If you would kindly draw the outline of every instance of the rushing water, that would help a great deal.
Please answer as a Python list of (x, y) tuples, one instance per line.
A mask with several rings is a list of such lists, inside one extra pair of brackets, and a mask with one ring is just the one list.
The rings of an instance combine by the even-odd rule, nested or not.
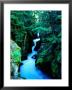
[(32, 46), (32, 51), (29, 55), (28, 53), (27, 60), (22, 61), (23, 64), (20, 68), (20, 75), (22, 78), (31, 79), (48, 79), (48, 76), (47, 76), (40, 70), (35, 66), (35, 60), (37, 60), (32, 57), (37, 54), (37, 51), (34, 50), (35, 47), (37, 42), (40, 41), (39, 34), (40, 33), (37, 34), (38, 36), (39, 37), (33, 40), (34, 44), (34, 46)]

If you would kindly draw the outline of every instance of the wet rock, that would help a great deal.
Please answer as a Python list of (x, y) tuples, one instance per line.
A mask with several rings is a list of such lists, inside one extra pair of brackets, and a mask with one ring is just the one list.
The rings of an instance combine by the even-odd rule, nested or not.
[(36, 39), (37, 37), (37, 33), (33, 34), (33, 39)]
[(32, 58), (35, 59), (37, 58), (37, 55), (33, 55)]
[(20, 67), (24, 64), (22, 63), (19, 64), (18, 72), (20, 72)]
[(21, 59), (24, 60), (28, 59), (27, 58), (28, 53), (32, 52), (33, 39), (30, 33), (28, 32), (27, 32), (24, 38), (23, 44), (22, 45), (22, 49), (21, 53), (22, 55)]
[(34, 50), (37, 51), (39, 50), (37, 49), (39, 49), (41, 45), (41, 41), (38, 41), (36, 44), (36, 46)]
[(24, 52), (26, 51), (22, 52), (21, 61), (28, 59), (27, 58), (27, 53)]

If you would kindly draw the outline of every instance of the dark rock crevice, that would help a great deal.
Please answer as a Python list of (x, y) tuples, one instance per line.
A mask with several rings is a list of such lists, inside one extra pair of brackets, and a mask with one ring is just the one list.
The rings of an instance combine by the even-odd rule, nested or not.
[(24, 41), (22, 45), (22, 58), (20, 59), (24, 60), (28, 58), (27, 57), (28, 53), (32, 52), (32, 50), (33, 38), (30, 34), (31, 33), (27, 32), (24, 38)]

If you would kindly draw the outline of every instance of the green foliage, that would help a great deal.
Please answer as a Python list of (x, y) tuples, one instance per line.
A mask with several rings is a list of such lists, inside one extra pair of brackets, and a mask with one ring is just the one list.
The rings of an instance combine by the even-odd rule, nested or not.
[(15, 41), (21, 48), (22, 59), (24, 59), (24, 57), (26, 57), (29, 51), (30, 53), (31, 49), (30, 47), (32, 46), (32, 32), (31, 31), (33, 27), (35, 22), (35, 18), (32, 11), (11, 11), (11, 39)]
[(54, 60), (51, 65), (52, 69), (51, 67), (53, 75), (55, 76), (56, 73), (58, 73), (58, 67), (57, 62), (56, 64)]
[[(37, 66), (42, 68), (42, 70), (45, 69), (45, 71), (48, 75), (48, 73), (51, 74), (52, 78), (61, 78), (61, 65), (60, 67), (61, 63), (61, 17), (62, 19), (61, 15), (61, 11), (47, 11), (43, 10), (45, 11), (40, 11), (34, 10), (36, 11), (11, 11), (11, 37), (21, 48), (21, 52), (23, 56), (27, 56), (27, 55), (31, 50), (32, 45), (32, 41), (34, 37), (35, 34), (36, 36), (38, 31), (40, 35), (41, 44), (40, 49), (38, 51), (36, 62), (36, 64)], [(15, 52), (14, 51), (15, 55), (11, 54), (16, 57), (19, 53)]]
[(12, 62), (16, 63), (21, 62), (21, 50), (19, 46), (13, 41), (11, 39), (11, 43), (10, 48), (11, 49), (10, 52), (11, 56), (10, 54), (11, 58), (11, 62)]
[[(37, 66), (41, 68), (43, 68), (41, 69), (46, 71), (44, 72), (51, 74), (52, 78), (61, 78), (61, 65), (60, 67), (61, 63), (61, 12), (59, 11), (53, 11), (49, 12), (45, 11), (47, 12), (43, 12), (43, 14), (40, 15), (40, 23), (41, 21), (42, 23), (38, 25), (40, 25), (40, 29), (38, 26), (36, 29), (37, 30), (40, 32), (41, 41), (42, 43), (40, 48), (38, 52), (36, 63)], [(47, 15), (45, 19), (44, 15)], [(42, 15), (42, 18), (41, 16)]]

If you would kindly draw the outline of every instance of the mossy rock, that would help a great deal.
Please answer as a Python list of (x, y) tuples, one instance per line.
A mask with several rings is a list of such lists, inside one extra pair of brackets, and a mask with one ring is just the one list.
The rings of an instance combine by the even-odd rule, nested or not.
[(21, 48), (12, 40), (11, 39), (10, 46), (10, 50), (11, 62), (15, 62), (16, 63), (21, 62)]

